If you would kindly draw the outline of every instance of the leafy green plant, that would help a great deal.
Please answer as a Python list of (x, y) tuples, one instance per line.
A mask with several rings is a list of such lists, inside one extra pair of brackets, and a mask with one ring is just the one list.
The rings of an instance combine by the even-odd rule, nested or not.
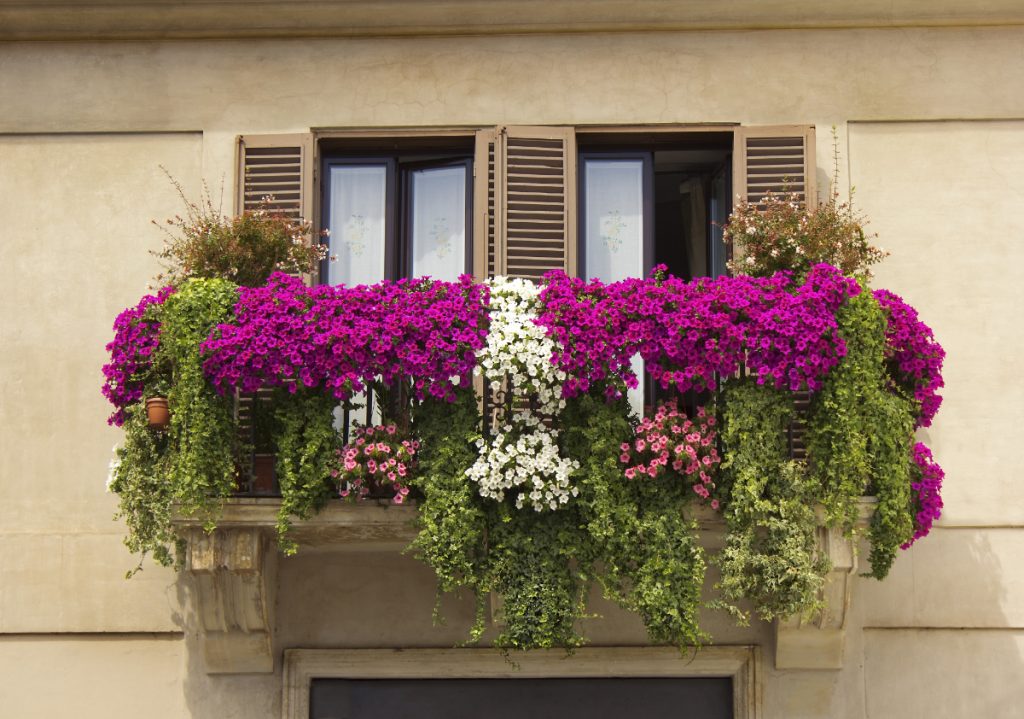
[(726, 546), (717, 560), (722, 572), (720, 586), (724, 598), (732, 601), (751, 600), (758, 614), (764, 619), (811, 614), (820, 606), (819, 592), (829, 567), (826, 560), (817, 556), (815, 539), (817, 522), (813, 507), (817, 497), (816, 489), (802, 464), (790, 460), (785, 431), (793, 419), (794, 409), (791, 395), (745, 378), (730, 381), (723, 392), (723, 424), (721, 436), (724, 448), (722, 498), (727, 526)]
[(162, 225), (154, 221), (166, 233), (165, 246), (154, 255), (164, 264), (165, 272), (156, 279), (177, 285), (189, 278), (223, 278), (241, 286), (257, 286), (263, 284), (274, 271), (294, 274), (314, 272), (326, 254), (326, 246), (313, 241), (310, 223), (294, 220), (274, 208), (272, 198), (263, 198), (256, 210), (248, 210), (237, 216), (225, 216), (215, 204), (205, 184), (199, 201), (189, 201), (180, 183), (169, 177), (185, 205), (185, 213), (169, 219)]
[(206, 380), (203, 372), (200, 345), (217, 325), (230, 319), (237, 296), (237, 286), (225, 280), (198, 279), (185, 282), (164, 304), (159, 354), (171, 367), (172, 380), (168, 400), (171, 416), (166, 457), (166, 475), (172, 489), (172, 497), (183, 514), (201, 516), (209, 529), (213, 527), (223, 499), (231, 494), (235, 487), (239, 450), (238, 435), (234, 419), (232, 398), (219, 395)]
[(321, 509), (329, 499), (337, 494), (337, 488), (331, 480), (331, 473), (336, 464), (336, 451), (340, 446), (340, 436), (334, 425), (334, 411), (338, 402), (328, 395), (311, 391), (302, 391), (292, 394), (279, 389), (275, 396), (277, 428), (276, 443), (277, 448), (276, 469), (282, 496), (277, 526), (279, 545), (286, 554), (294, 554), (298, 546), (287, 536), (292, 516), (307, 519)]
[(418, 456), (419, 468), (411, 483), (423, 496), (418, 515), (419, 533), (410, 548), (435, 572), (439, 594), (467, 588), (477, 596), (477, 617), (471, 635), (478, 640), (484, 629), (486, 607), (483, 571), (487, 514), (475, 490), (467, 480), (466, 472), (478, 458), (475, 443), (480, 436), (480, 416), (475, 395), (471, 389), (458, 390), (455, 402), (450, 404), (442, 400), (428, 399), (417, 407), (413, 429), (421, 443)]
[(570, 399), (564, 413), (566, 450), (580, 462), (580, 521), (586, 529), (578, 551), (588, 560), (587, 567), (601, 585), (607, 597), (641, 616), (652, 641), (683, 646), (699, 645), (707, 640), (697, 621), (706, 563), (703, 551), (696, 540), (695, 525), (685, 517), (684, 511), (696, 496), (685, 483), (673, 477), (625, 479), (619, 457), (622, 445), (634, 436), (625, 399), (610, 404), (599, 392)]
[(122, 446), (116, 449), (108, 489), (119, 496), (119, 506), (116, 516), (126, 522), (128, 529), (124, 542), (130, 551), (141, 555), (138, 566), (127, 574), (131, 576), (142, 568), (143, 560), (147, 554), (160, 564), (170, 566), (180, 554), (183, 542), (173, 531), (171, 524), (172, 486), (167, 480), (168, 438), (166, 433), (154, 432), (149, 428), (145, 408), (139, 404), (133, 404), (125, 410), (124, 439)]
[(857, 498), (868, 493), (876, 494), (879, 502), (872, 524), (872, 548), (870, 558), (873, 576), (884, 578), (895, 557), (896, 549), (911, 537), (913, 529), (910, 495), (911, 452), (914, 410), (913, 400), (898, 390), (890, 381), (886, 370), (885, 349), (886, 316), (875, 297), (866, 290), (846, 301), (836, 315), (839, 332), (846, 342), (847, 353), (826, 378), (822, 388), (813, 398), (808, 415), (807, 436), (809, 467), (825, 508), (827, 521), (851, 530), (857, 518)]

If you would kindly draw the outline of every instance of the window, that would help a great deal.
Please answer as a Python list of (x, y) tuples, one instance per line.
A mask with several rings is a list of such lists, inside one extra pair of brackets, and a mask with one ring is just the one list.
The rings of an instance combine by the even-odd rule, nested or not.
[[(665, 264), (671, 274), (686, 279), (724, 274), (725, 247), (715, 248), (715, 241), (721, 243), (718, 209), (731, 205), (729, 179), (733, 147), (732, 134), (722, 132), (641, 134), (611, 132), (589, 137), (580, 132), (578, 207), (579, 217), (579, 274), (586, 279), (597, 278), (609, 282), (648, 275), (656, 264)], [(660, 398), (655, 386), (644, 374), (642, 359), (638, 356), (633, 359), (633, 370), (640, 379), (640, 387), (629, 391), (629, 401), (638, 415)], [(686, 397), (688, 406), (701, 398)]]
[(320, 279), (331, 284), (368, 284), (387, 279), (427, 276), (451, 282), (472, 269), (472, 148), (449, 144), (428, 148), (419, 143), (404, 148), (401, 142), (391, 143), (388, 155), (365, 143), (342, 145), (324, 142), (321, 164), (321, 226), (327, 230), (330, 255), (336, 259), (323, 262)]
[[(325, 281), (358, 281), (425, 274), (449, 279), (470, 268), (477, 278), (500, 274), (537, 279), (551, 269), (612, 279), (617, 275), (645, 274), (653, 264), (664, 262), (673, 273), (685, 277), (722, 274), (726, 258), (719, 231), (737, 195), (755, 203), (767, 190), (792, 190), (815, 199), (814, 127), (805, 126), (743, 127), (736, 125), (695, 126), (573, 127), (505, 127), (478, 129), (369, 130), (240, 137), (238, 209), (253, 207), (265, 195), (273, 195), (277, 209), (317, 222), (331, 233), (340, 266), (326, 269)], [(610, 246), (629, 254), (628, 261), (612, 260)]]

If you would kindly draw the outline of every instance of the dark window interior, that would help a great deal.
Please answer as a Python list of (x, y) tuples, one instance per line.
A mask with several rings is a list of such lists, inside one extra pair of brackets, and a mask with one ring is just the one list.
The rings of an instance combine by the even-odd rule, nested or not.
[(310, 719), (524, 719), (732, 719), (733, 691), (731, 678), (552, 678), (539, 679), (313, 679), (310, 693)]
[[(708, 132), (704, 133), (629, 134), (589, 135), (580, 132), (578, 142), (582, 161), (588, 158), (645, 155), (649, 157), (650, 191), (646, 221), (653, 227), (647, 241), (654, 246), (646, 248), (648, 270), (655, 264), (667, 264), (670, 273), (687, 280), (701, 276), (717, 276), (725, 273), (725, 249), (721, 242), (721, 227), (727, 219), (731, 206), (732, 133)], [(586, 197), (580, 196), (581, 207), (586, 205)]]

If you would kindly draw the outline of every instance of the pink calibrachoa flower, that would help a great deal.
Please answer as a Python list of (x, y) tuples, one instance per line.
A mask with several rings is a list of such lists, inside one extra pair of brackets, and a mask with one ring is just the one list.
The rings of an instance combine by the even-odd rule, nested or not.
[(157, 295), (145, 295), (135, 307), (125, 309), (116, 317), (113, 328), (115, 332), (114, 339), (105, 346), (110, 355), (110, 361), (101, 368), (105, 379), (102, 389), (103, 394), (117, 410), (108, 418), (108, 424), (121, 426), (125, 419), (124, 411), (127, 406), (142, 399), (145, 376), (151, 367), (152, 356), (159, 346), (160, 324), (152, 315), (176, 289), (168, 285), (160, 290)]
[(913, 502), (915, 510), (914, 521), (914, 534), (910, 541), (902, 545), (902, 549), (907, 549), (918, 539), (925, 536), (929, 533), (934, 521), (940, 518), (943, 505), (941, 494), (941, 489), (944, 473), (940, 466), (936, 463), (929, 449), (923, 443), (916, 443), (913, 449), (914, 472), (916, 480), (911, 482)]
[(401, 439), (395, 424), (357, 429), (357, 439), (336, 452), (339, 468), (330, 473), (339, 481), (339, 493), (341, 497), (361, 500), (380, 492), (386, 492), (395, 504), (403, 504), (409, 492), (405, 478), (414, 471), (416, 454), (419, 448), (419, 442), (411, 439)]
[[(704, 408), (698, 408), (696, 423), (678, 409), (674, 401), (659, 405), (654, 417), (645, 417), (637, 428), (632, 445), (623, 444), (624, 450), (619, 460), (626, 466), (624, 474), (628, 480), (644, 475), (653, 479), (666, 475), (684, 482), (703, 500), (708, 500), (716, 486), (713, 480), (714, 473), (721, 460), (714, 445), (715, 432), (709, 423)], [(718, 509), (718, 500), (712, 500), (712, 507)]]

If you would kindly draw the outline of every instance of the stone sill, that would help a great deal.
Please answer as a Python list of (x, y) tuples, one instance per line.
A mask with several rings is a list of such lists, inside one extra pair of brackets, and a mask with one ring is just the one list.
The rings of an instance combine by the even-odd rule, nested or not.
[[(416, 536), (415, 520), (418, 512), (415, 504), (395, 505), (382, 502), (368, 502), (360, 504), (332, 501), (319, 513), (308, 519), (294, 519), (289, 536), (299, 544), (301, 550), (376, 550), (404, 549)], [(281, 499), (272, 497), (241, 497), (227, 499), (217, 523), (218, 532), (253, 528), (273, 538)], [(725, 521), (722, 515), (705, 506), (699, 506), (692, 513), (702, 533), (709, 533), (710, 546), (716, 546), (715, 536), (725, 531)], [(862, 497), (859, 504), (858, 529), (866, 528), (874, 511), (876, 500), (872, 497)], [(202, 523), (199, 519), (176, 515), (173, 521), (176, 527), (186, 533), (201, 529)], [(824, 511), (818, 507), (819, 520), (824, 521)]]
[[(278, 553), (275, 541), (276, 518), (282, 500), (273, 498), (234, 498), (226, 501), (216, 529), (208, 534), (197, 519), (178, 516), (173, 519), (177, 531), (188, 540), (185, 569), (194, 581), (196, 610), (207, 673), (269, 673), (274, 671), (273, 637)], [(841, 669), (851, 586), (857, 567), (855, 540), (844, 536), (842, 530), (821, 526), (817, 538), (819, 549), (833, 564), (821, 594), (824, 610), (810, 622), (796, 617), (775, 623), (775, 669)], [(290, 535), (305, 550), (401, 551), (415, 538), (416, 507), (375, 504), (354, 505), (337, 501), (309, 520), (295, 520)], [(720, 548), (725, 526), (722, 516), (703, 506), (694, 512), (706, 549)], [(876, 505), (874, 498), (861, 498), (858, 527), (866, 527)]]

